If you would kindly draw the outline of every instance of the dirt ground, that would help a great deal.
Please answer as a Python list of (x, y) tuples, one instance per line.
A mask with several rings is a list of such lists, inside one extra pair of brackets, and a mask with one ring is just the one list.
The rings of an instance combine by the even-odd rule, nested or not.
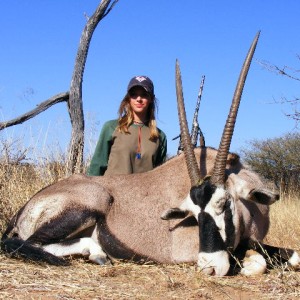
[(113, 265), (101, 267), (87, 262), (81, 259), (72, 261), (72, 265), (68, 267), (57, 267), (36, 264), (8, 258), (0, 254), (0, 299), (104, 299), (225, 299), (242, 300), (253, 299), (300, 299), (300, 272), (289, 271), (278, 268), (271, 270), (266, 274), (256, 277), (246, 278), (240, 275), (223, 277), (207, 277), (200, 273), (194, 265), (173, 265), (167, 266), (151, 264), (138, 265), (131, 263), (120, 262)]

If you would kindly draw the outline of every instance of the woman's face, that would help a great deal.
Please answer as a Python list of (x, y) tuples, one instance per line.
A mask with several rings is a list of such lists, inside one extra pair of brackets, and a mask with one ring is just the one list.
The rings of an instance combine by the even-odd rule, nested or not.
[(130, 105), (134, 113), (138, 115), (146, 115), (149, 106), (152, 100), (151, 97), (151, 95), (145, 91), (142, 87), (134, 87), (129, 91), (130, 101)]

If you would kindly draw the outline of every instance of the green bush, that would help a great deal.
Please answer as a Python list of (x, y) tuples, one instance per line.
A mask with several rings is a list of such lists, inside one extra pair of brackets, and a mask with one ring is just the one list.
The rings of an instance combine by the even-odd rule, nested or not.
[(249, 142), (249, 147), (246, 149), (242, 149), (242, 156), (244, 161), (256, 171), (268, 179), (274, 182), (280, 189), (281, 193), (287, 194), (288, 193), (299, 193), (300, 181), (300, 133), (289, 133), (281, 137), (261, 141), (257, 140), (253, 140)]

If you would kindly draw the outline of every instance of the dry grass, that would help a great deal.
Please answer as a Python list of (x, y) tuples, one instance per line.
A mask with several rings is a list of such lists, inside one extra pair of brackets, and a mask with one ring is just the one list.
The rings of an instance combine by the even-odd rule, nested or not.
[(300, 234), (299, 236), (300, 228), (300, 199), (294, 196), (290, 198), (288, 195), (283, 197), (280, 201), (272, 205), (270, 210), (271, 224), (269, 232), (264, 242), (277, 246), (291, 248), (296, 250), (300, 250)]
[(0, 197), (1, 201), (0, 206), (0, 233), (4, 230), (6, 224), (15, 212), (29, 200), (31, 196), (44, 187), (56, 181), (60, 178), (64, 176), (65, 172), (64, 167), (59, 164), (51, 162), (45, 162), (42, 164), (35, 165), (27, 164), (10, 164), (0, 163)]
[[(203, 276), (194, 265), (156, 265), (152, 264), (138, 265), (131, 263), (120, 262), (110, 266), (101, 267), (80, 259), (73, 260), (71, 267), (56, 267), (25, 262), (8, 258), (0, 253), (0, 299), (244, 299), (300, 299), (300, 273), (285, 269), (281, 266), (277, 265), (265, 275), (250, 278), (246, 278), (239, 275), (230, 277), (217, 278)], [(0, 195), (1, 199), (0, 208), (0, 234), (4, 230), (8, 220), (34, 193), (50, 183), (64, 176), (63, 164), (48, 163), (38, 164), (33, 168), (26, 166), (0, 164)], [(265, 242), (273, 245), (289, 247), (300, 250), (300, 221), (299, 217), (300, 213), (299, 199), (286, 197), (271, 207), (271, 228)]]
[(251, 278), (245, 278), (241, 276), (227, 277), (220, 278), (203, 276), (194, 266), (186, 265), (138, 265), (130, 263), (118, 263), (113, 266), (100, 267), (81, 260), (74, 260), (71, 267), (57, 267), (27, 263), (7, 258), (0, 255), (0, 299), (134, 299), (244, 299), (300, 299), (300, 278), (299, 274), (291, 271), (273, 270), (268, 274)]

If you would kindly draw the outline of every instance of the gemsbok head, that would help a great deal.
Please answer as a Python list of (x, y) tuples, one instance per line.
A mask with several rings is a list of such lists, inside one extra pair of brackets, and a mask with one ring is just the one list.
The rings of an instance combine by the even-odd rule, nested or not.
[[(200, 172), (201, 164), (206, 161), (200, 161), (200, 170), (197, 164), (193, 149), (191, 145), (189, 132), (187, 124), (183, 96), (181, 74), (178, 61), (176, 65), (176, 87), (179, 118), (181, 126), (181, 137), (192, 187), (189, 194), (179, 207), (168, 210), (162, 215), (162, 219), (184, 218), (191, 212), (197, 220), (199, 228), (199, 240), (200, 246), (198, 258), (198, 266), (205, 274), (222, 276), (228, 273), (230, 266), (230, 254), (242, 243), (249, 245), (249, 240), (261, 241), (267, 233), (269, 225), (268, 206), (279, 199), (279, 195), (267, 190), (261, 185), (251, 184), (233, 172), (226, 171), (226, 164), (244, 84), (257, 43), (259, 36), (258, 32), (250, 48), (241, 71), (225, 126), (211, 174), (202, 177)], [(253, 251), (251, 266), (255, 273), (262, 273), (266, 268), (265, 260), (261, 257), (257, 260), (259, 254)], [(247, 275), (250, 271), (245, 268), (241, 272)]]

